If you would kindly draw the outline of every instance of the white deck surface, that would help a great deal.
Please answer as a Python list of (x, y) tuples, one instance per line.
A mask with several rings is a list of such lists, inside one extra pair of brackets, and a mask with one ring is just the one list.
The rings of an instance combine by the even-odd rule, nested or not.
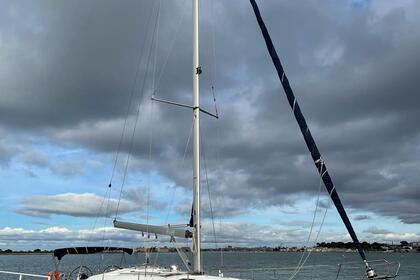
[(166, 268), (152, 267), (147, 267), (147, 269), (144, 267), (134, 267), (130, 268), (126, 268), (91, 276), (87, 280), (141, 280), (145, 279), (154, 280), (160, 280), (164, 279), (173, 280), (189, 279), (194, 280), (219, 280), (223, 279), (228, 280), (241, 280), (238, 278), (222, 277), (206, 275), (192, 275), (185, 272), (179, 271), (174, 271)]

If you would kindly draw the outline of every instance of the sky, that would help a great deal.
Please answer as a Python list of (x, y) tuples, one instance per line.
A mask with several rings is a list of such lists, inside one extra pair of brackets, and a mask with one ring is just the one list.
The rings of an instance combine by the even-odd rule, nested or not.
[[(111, 228), (114, 216), (125, 221), (156, 224), (187, 224), (190, 217), (192, 190), (191, 110), (151, 101), (150, 96), (186, 104), (192, 104), (191, 64), (191, 0), (139, 1), (0, 1), (0, 191), (0, 249), (49, 249), (66, 246), (104, 245), (139, 246), (148, 242), (140, 233)], [(420, 56), (420, 3), (416, 1), (334, 1), (289, 1), (265, 0), (258, 3), (286, 72), (341, 198), (360, 240), (385, 242), (420, 241), (420, 98), (418, 93)], [(202, 198), (204, 246), (279, 246), (310, 245), (323, 241), (350, 241), (343, 224), (329, 201), (290, 109), (267, 52), (250, 4), (244, 0), (202, 0), (200, 24), (201, 104), (207, 111), (214, 112), (213, 91), (216, 97), (219, 120), (203, 114), (201, 122), (202, 140)], [(165, 236), (153, 243), (166, 244)], [(315, 229), (308, 241), (312, 223)]]

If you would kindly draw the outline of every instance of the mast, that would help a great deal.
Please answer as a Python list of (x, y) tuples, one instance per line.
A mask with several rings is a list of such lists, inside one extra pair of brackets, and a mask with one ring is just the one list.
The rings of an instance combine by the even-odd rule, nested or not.
[(312, 136), (289, 82), (275, 48), (262, 17), (257, 4), (255, 0), (250, 0), (253, 9), (266, 44), (267, 49), (272, 60), (285, 93), (294, 115), (316, 167), (331, 198), (340, 216), (360, 255), (366, 266), (368, 279), (377, 275), (370, 267), (367, 261), (362, 245), (361, 245), (339, 197), (334, 184), (328, 172), (324, 161)]
[(199, 0), (193, 0), (192, 8), (193, 18), (193, 70), (192, 74), (193, 82), (193, 224), (194, 228), (193, 235), (193, 272), (201, 275), (201, 234), (200, 211), (200, 111), (199, 88), (199, 76), (201, 73), (201, 69), (199, 65)]

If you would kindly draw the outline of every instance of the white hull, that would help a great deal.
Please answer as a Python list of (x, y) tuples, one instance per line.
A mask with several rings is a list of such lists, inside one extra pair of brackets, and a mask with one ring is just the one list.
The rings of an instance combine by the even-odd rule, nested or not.
[(135, 267), (120, 269), (96, 275), (90, 276), (87, 280), (142, 280), (146, 279), (151, 280), (160, 280), (164, 279), (175, 280), (184, 280), (188, 279), (195, 280), (218, 280), (222, 279), (227, 280), (242, 280), (238, 278), (222, 277), (218, 276), (202, 275), (195, 275), (186, 273), (186, 272), (168, 269), (168, 268), (155, 267), (147, 266), (149, 267), (141, 266), (139, 267)]

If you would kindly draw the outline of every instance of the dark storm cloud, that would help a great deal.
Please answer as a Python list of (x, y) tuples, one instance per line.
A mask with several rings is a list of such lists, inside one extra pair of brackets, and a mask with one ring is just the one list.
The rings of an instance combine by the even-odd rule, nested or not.
[[(417, 92), (420, 85), (418, 74), (420, 40), (416, 7), (385, 8), (374, 2), (358, 5), (342, 1), (309, 2), (277, 1), (260, 1), (261, 10), (302, 108), (346, 206), (396, 218), (408, 223), (420, 223), (419, 132), (420, 98)], [(146, 28), (148, 16), (156, 11), (157, 1), (133, 1), (118, 5), (112, 2), (73, 2), (63, 3), (43, 2), (28, 9), (23, 3), (6, 2), (2, 11), (1, 46), (6, 51), (2, 54), (0, 112), (1, 125), (10, 130), (24, 130), (31, 134), (44, 133), (55, 143), (71, 143), (101, 152), (114, 152), (117, 147), (137, 66), (137, 56), (145, 40), (145, 55), (152, 39)], [(290, 198), (296, 194), (316, 192), (319, 181), (274, 71), (248, 1), (215, 1), (213, 17), (216, 42), (216, 62), (212, 58), (210, 1), (203, 1), (202, 50), (202, 101), (211, 111), (211, 66), (217, 63), (216, 84), (221, 122), (203, 117), (204, 145), (210, 185), (219, 210), (223, 196), (234, 205), (246, 209), (293, 203)], [(158, 171), (181, 186), (190, 186), (190, 152), (181, 167), (185, 145), (191, 126), (191, 111), (155, 103), (152, 123), (147, 96), (150, 92), (151, 80), (149, 76), (133, 149), (135, 157), (132, 168)], [(159, 50), (157, 58), (157, 96), (190, 104), (191, 46), (190, 1), (163, 1), (159, 33)], [(136, 95), (122, 149), (128, 152), (135, 115)], [(153, 127), (153, 161), (148, 161), (150, 132)], [(144, 77), (147, 59), (143, 59), (138, 77)], [(237, 214), (228, 206), (226, 213)], [(142, 86), (140, 81), (136, 87), (138, 93)], [(166, 57), (172, 48), (167, 64)]]
[[(126, 2), (126, 5), (114, 5), (112, 1), (97, 3), (74, 2), (70, 3), (56, 3), (47, 1), (38, 3), (17, 3), (12, 1), (4, 3), (2, 11), (2, 37), (3, 61), (1, 69), (2, 77), (1, 118), (6, 120), (5, 125), (27, 129), (43, 127), (62, 127), (74, 125), (81, 122), (121, 117), (126, 108), (128, 93), (131, 89), (139, 51), (145, 40), (150, 42), (150, 36), (146, 36), (149, 14), (157, 12), (152, 1), (140, 3), (136, 1)], [(149, 27), (153, 25), (151, 20)]]

